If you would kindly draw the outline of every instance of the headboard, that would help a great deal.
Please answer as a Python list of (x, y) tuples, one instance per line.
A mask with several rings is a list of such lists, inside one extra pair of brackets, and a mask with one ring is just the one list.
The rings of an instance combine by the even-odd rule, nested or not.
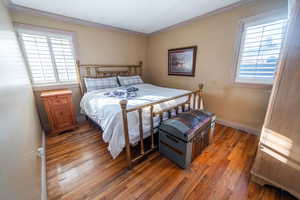
[(81, 94), (83, 95), (86, 91), (86, 87), (84, 82), (84, 78), (97, 78), (112, 77), (120, 75), (121, 76), (127, 76), (138, 75), (142, 76), (142, 61), (141, 61), (136, 65), (119, 65), (99, 64), (81, 64), (79, 60), (77, 60), (76, 63), (77, 74), (78, 80), (80, 84)]

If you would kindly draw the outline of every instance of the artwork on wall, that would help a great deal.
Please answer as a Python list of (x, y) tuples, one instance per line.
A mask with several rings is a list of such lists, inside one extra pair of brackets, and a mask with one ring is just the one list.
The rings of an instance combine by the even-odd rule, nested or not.
[(172, 49), (168, 50), (168, 75), (194, 76), (195, 72), (196, 61), (197, 47), (198, 46), (189, 46), (191, 47), (187, 47)]

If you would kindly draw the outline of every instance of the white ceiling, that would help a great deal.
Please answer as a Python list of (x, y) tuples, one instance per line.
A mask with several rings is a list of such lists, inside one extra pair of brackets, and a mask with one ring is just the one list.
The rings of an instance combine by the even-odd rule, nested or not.
[(144, 33), (150, 33), (155, 32), (173, 25), (190, 19), (197, 16), (200, 16), (215, 10), (238, 2), (243, 0), (10, 0), (13, 4), (30, 8), (79, 19), (129, 30)]

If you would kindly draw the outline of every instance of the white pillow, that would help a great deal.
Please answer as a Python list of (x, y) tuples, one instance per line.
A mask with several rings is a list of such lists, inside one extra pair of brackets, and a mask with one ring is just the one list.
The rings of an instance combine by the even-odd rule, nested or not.
[(118, 79), (121, 86), (124, 86), (136, 84), (140, 84), (144, 83), (143, 81), (139, 75), (135, 75), (137, 76), (118, 76)]
[(86, 88), (88, 92), (94, 90), (109, 88), (119, 87), (118, 80), (117, 82), (117, 77), (110, 77), (106, 78), (84, 78)]

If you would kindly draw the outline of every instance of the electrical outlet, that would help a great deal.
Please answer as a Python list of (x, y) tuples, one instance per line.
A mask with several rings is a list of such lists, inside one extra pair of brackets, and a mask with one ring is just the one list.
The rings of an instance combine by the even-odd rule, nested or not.
[(39, 157), (43, 157), (45, 154), (44, 148), (40, 147), (39, 149), (38, 147), (37, 153)]

